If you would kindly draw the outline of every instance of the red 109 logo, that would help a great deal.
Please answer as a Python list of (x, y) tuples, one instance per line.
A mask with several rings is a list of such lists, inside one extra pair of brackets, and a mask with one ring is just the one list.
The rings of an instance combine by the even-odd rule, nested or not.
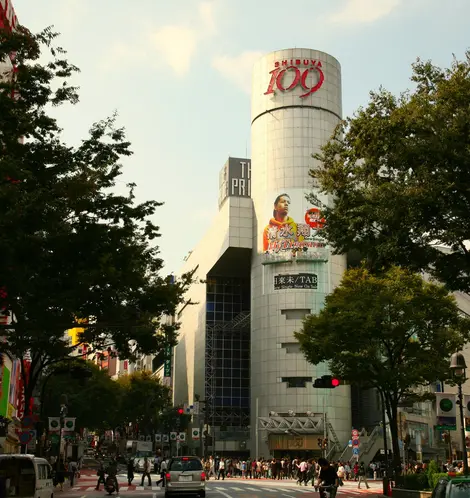
[[(276, 89), (285, 92), (290, 91), (296, 88), (300, 85), (304, 92), (299, 98), (306, 98), (320, 89), (325, 79), (322, 69), (322, 61), (312, 60), (291, 59), (275, 63), (275, 68), (270, 72), (271, 78), (268, 88), (264, 95), (272, 94)], [(318, 73), (318, 80), (315, 84), (311, 84), (308, 77), (312, 73)], [(302, 69), (298, 66), (303, 66)]]

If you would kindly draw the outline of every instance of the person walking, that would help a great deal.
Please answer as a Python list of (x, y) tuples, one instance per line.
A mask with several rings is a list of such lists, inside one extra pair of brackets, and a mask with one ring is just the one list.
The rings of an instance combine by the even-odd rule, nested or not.
[(220, 480), (220, 476), (222, 476), (222, 480), (225, 480), (225, 462), (223, 458), (221, 458), (219, 463), (218, 474), (217, 480)]
[(128, 485), (130, 486), (135, 476), (134, 473), (135, 468), (134, 463), (134, 461), (131, 457), (128, 461), (127, 466), (127, 473)]
[(156, 486), (158, 486), (161, 482), (162, 484), (162, 488), (166, 487), (165, 486), (165, 482), (167, 469), (167, 461), (163, 459), (160, 465), (160, 479), (156, 482)]
[(99, 466), (97, 472), (98, 479), (97, 484), (95, 489), (98, 491), (99, 491), (100, 485), (101, 483), (105, 484), (105, 470), (103, 462), (104, 461), (100, 461)]
[(365, 466), (363, 462), (361, 462), (358, 472), (358, 489), (360, 489), (361, 483), (362, 482), (364, 482), (366, 486), (367, 489), (369, 489), (369, 486), (367, 480), (366, 471)]
[(151, 480), (151, 476), (150, 474), (152, 465), (148, 458), (149, 457), (144, 457), (143, 470), (142, 475), (141, 486), (144, 486), (145, 477), (147, 476), (148, 480), (148, 485), (150, 486), (152, 485)]

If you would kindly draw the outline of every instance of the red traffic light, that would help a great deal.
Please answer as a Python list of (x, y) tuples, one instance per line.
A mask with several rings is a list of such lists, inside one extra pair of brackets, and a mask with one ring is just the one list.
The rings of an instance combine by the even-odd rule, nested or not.
[(340, 380), (329, 375), (325, 375), (320, 378), (315, 379), (313, 386), (315, 388), (329, 389), (333, 389), (339, 386), (340, 384)]
[(177, 413), (180, 415), (182, 415), (184, 412), (185, 411), (181, 408), (178, 408)]

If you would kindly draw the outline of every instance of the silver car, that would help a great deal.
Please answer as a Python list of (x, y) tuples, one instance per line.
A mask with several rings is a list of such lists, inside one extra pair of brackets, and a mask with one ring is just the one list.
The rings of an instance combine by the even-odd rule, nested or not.
[(206, 477), (201, 460), (197, 457), (193, 456), (184, 456), (180, 457), (174, 457), (169, 460), (165, 480), (165, 497), (167, 498), (171, 495), (178, 493), (193, 493), (198, 494), (201, 498), (205, 498)]

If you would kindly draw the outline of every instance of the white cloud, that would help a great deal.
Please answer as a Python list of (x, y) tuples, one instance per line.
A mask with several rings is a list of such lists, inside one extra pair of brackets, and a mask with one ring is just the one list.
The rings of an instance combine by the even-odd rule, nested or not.
[(226, 56), (218, 56), (213, 58), (212, 66), (226, 78), (247, 93), (251, 94), (252, 71), (254, 63), (261, 57), (264, 55), (263, 52), (255, 51), (246, 51), (234, 57)]
[(208, 34), (213, 35), (217, 33), (217, 27), (215, 19), (215, 2), (211, 1), (205, 1), (199, 4), (199, 15), (202, 23), (205, 30)]
[(402, 3), (402, 0), (347, 0), (345, 6), (331, 15), (330, 20), (334, 22), (344, 24), (367, 23), (373, 22), (388, 15), (397, 7)]
[(217, 31), (214, 10), (216, 5), (215, 1), (203, 1), (198, 6), (198, 11), (199, 19), (197, 23), (192, 23), (191, 27), (186, 24), (179, 24), (163, 26), (150, 35), (151, 45), (159, 55), (159, 57), (171, 67), (178, 76), (183, 76), (189, 72), (193, 56), (197, 53), (198, 46), (201, 42), (216, 35)]
[(181, 76), (186, 75), (190, 68), (192, 58), (196, 50), (198, 35), (197, 31), (189, 27), (173, 25), (163, 27), (150, 36), (153, 47), (159, 55), (174, 71), (177, 75)]

